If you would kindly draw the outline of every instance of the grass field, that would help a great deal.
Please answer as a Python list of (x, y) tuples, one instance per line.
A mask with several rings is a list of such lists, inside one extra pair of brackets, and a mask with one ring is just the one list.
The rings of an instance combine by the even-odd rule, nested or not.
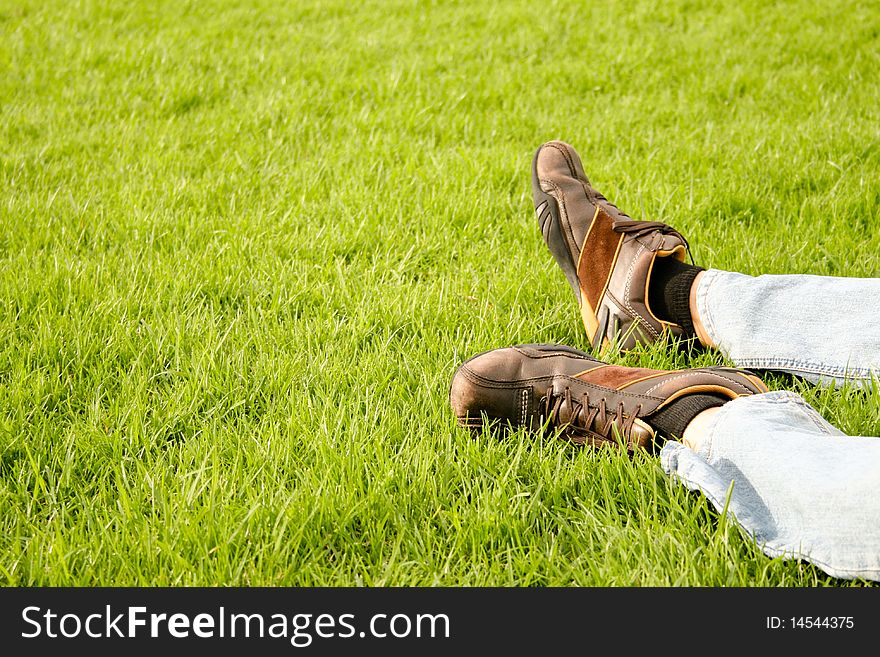
[[(0, 580), (6, 585), (146, 585), (861, 586), (867, 583), (832, 579), (810, 564), (768, 558), (703, 498), (668, 480), (654, 456), (589, 451), (527, 434), (471, 437), (456, 427), (446, 399), (450, 377), (462, 360), (479, 351), (521, 342), (557, 342), (588, 349), (572, 293), (542, 241), (532, 209), (529, 168), (534, 150), (547, 139), (561, 138), (578, 148), (593, 184), (634, 217), (667, 221), (689, 237), (697, 264), (735, 271), (875, 276), (880, 272), (880, 104), (880, 8), (856, 1), (719, 3), (702, 1), (557, 3), (237, 1), (163, 2), (0, 0)], [(770, 387), (794, 389), (849, 434), (880, 435), (880, 392), (822, 388), (770, 377)], [(663, 368), (726, 362), (715, 352), (688, 359), (659, 345), (610, 358), (615, 363)]]

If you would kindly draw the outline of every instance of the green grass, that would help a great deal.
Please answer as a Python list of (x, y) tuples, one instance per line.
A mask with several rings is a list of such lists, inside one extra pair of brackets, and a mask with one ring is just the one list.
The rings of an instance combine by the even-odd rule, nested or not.
[[(522, 342), (557, 342), (588, 348), (573, 296), (542, 241), (532, 209), (528, 167), (536, 147), (556, 137), (575, 144), (596, 187), (633, 216), (670, 222), (690, 239), (698, 265), (738, 271), (874, 276), (880, 271), (880, 235), (875, 226), (880, 196), (880, 9), (863, 2), (620, 2), (571, 4), (551, 2), (131, 2), (0, 0), (0, 580), (7, 585), (538, 585), (850, 586), (805, 563), (768, 558), (702, 498), (667, 480), (655, 456), (594, 452), (524, 434), (471, 437), (456, 427), (446, 399), (450, 376), (461, 361), (479, 351)], [(771, 387), (797, 389), (830, 420), (851, 434), (880, 435), (880, 392), (831, 390), (770, 378)], [(690, 361), (660, 345), (611, 358), (617, 363), (665, 368), (725, 362), (712, 352)]]

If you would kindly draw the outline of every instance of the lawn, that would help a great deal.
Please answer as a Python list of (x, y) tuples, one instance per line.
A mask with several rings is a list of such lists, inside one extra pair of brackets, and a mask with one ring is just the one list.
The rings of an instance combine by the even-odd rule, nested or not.
[[(656, 457), (586, 449), (529, 434), (471, 436), (456, 426), (446, 398), (452, 373), (463, 360), (480, 351), (518, 343), (557, 342), (588, 350), (574, 296), (542, 241), (532, 207), (529, 167), (536, 147), (555, 137), (575, 145), (595, 186), (635, 218), (667, 221), (689, 238), (697, 265), (744, 272), (880, 276), (880, 104), (880, 7), (862, 2), (504, 2), (65, 1), (0, 0), (0, 581), (5, 585), (863, 586), (867, 582), (835, 580), (808, 563), (770, 559), (702, 497), (667, 479)], [(880, 435), (880, 390), (823, 389), (769, 376), (770, 388), (797, 390), (835, 425), (851, 434)], [(610, 362), (664, 369), (727, 362), (716, 352), (687, 356), (657, 345), (608, 356)]]

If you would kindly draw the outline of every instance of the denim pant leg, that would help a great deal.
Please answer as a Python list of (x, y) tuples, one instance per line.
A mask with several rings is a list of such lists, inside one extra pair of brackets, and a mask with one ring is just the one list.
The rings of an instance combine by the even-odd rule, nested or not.
[(738, 398), (723, 405), (713, 419), (705, 439), (696, 452), (677, 442), (666, 442), (659, 456), (665, 472), (691, 489), (703, 492), (719, 512), (723, 510), (732, 481), (728, 512), (768, 556), (805, 559), (834, 577), (880, 580), (880, 438), (846, 436), (824, 419), (798, 395), (785, 390)]
[(710, 269), (701, 277), (696, 290), (697, 310), (708, 334), (720, 351), (741, 367), (782, 371), (800, 376), (815, 383), (850, 380), (863, 385), (880, 373), (880, 278), (852, 278), (793, 274), (752, 276)]

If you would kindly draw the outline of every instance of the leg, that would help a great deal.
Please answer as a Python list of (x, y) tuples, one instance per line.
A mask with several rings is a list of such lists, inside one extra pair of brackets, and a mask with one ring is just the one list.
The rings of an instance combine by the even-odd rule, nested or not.
[(717, 347), (740, 367), (785, 371), (818, 382), (853, 380), (863, 385), (880, 373), (880, 322), (876, 321), (880, 298), (880, 280), (800, 275), (754, 277), (717, 270), (705, 270), (685, 263), (688, 246), (682, 235), (664, 223), (633, 220), (592, 187), (572, 146), (554, 140), (539, 147), (532, 164), (532, 189), (539, 225), (546, 244), (568, 279), (579, 305), (581, 317), (593, 348), (600, 352), (615, 342), (624, 349), (658, 340), (665, 335), (697, 339), (706, 345)]
[(739, 398), (699, 414), (685, 430), (682, 443), (668, 441), (659, 453), (663, 469), (691, 489), (703, 492), (719, 512), (725, 507), (768, 556), (806, 559), (834, 577), (880, 580), (880, 446), (879, 438), (846, 436), (824, 419), (798, 395), (790, 392), (779, 391)]
[(621, 439), (629, 451), (645, 448), (652, 451), (665, 440), (681, 437), (695, 416), (706, 409), (716, 407), (740, 396), (766, 392), (767, 388), (756, 376), (747, 371), (724, 367), (709, 367), (667, 371), (621, 366), (603, 362), (584, 352), (563, 345), (533, 344), (501, 348), (478, 354), (464, 362), (454, 374), (449, 391), (450, 404), (460, 424), (478, 432), (488, 424), (550, 432), (578, 443), (595, 447), (619, 446)]
[(880, 279), (829, 277), (806, 275), (767, 275), (755, 277), (717, 270), (699, 272), (691, 288), (690, 309), (696, 333), (702, 343), (719, 349), (740, 367), (788, 372), (816, 383), (852, 381), (862, 385), (870, 384), (873, 377), (880, 376), (880, 322), (876, 319), (880, 303)]

